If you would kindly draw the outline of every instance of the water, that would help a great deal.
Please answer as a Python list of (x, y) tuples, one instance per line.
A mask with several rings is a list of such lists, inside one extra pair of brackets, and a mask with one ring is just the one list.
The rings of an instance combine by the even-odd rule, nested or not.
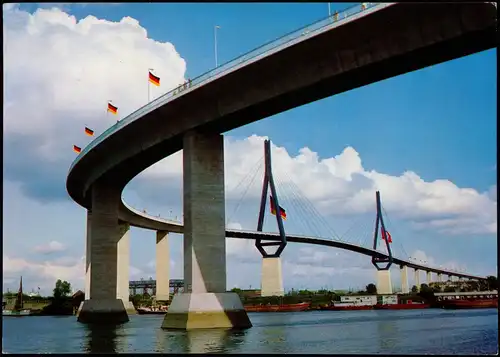
[(76, 322), (75, 316), (61, 317), (45, 317), (3, 318), (3, 351), (10, 353), (119, 353), (130, 352), (202, 353), (206, 352), (227, 353), (316, 353), (399, 354), (496, 354), (498, 350), (498, 309), (470, 310), (452, 310), (430, 309), (426, 310), (372, 311), (320, 311), (289, 313), (250, 313), (250, 318), (254, 326), (249, 330), (237, 332), (217, 330), (191, 331), (165, 331), (160, 328), (163, 316), (131, 316), (129, 323), (115, 327), (91, 327)]

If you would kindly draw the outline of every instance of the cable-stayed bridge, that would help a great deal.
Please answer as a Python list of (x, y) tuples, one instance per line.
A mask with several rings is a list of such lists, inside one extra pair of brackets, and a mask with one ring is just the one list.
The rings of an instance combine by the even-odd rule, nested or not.
[[(284, 216), (276, 183), (271, 172), (270, 154), (266, 164), (256, 232), (226, 230), (225, 213), (223, 133), (293, 108), (381, 80), (492, 48), (497, 45), (496, 25), (497, 9), (493, 2), (477, 3), (364, 3), (295, 31), (224, 64), (161, 96), (116, 123), (83, 149), (69, 170), (66, 185), (70, 197), (87, 210), (86, 298), (79, 310), (78, 320), (82, 322), (125, 322), (134, 310), (128, 298), (129, 240), (130, 225), (157, 231), (157, 295), (168, 298), (168, 232), (184, 233), (184, 277), (187, 293), (174, 296), (162, 327), (186, 329), (222, 327), (249, 328), (251, 324), (238, 296), (226, 290), (225, 236), (256, 240), (256, 247), (263, 256), (262, 290), (274, 294), (282, 291), (280, 255), (289, 241), (319, 243), (319, 238), (292, 236), (285, 231)], [(183, 148), (183, 179), (184, 215), (183, 224), (148, 216), (126, 205), (122, 200), (122, 190), (135, 176), (153, 164)], [(443, 273), (449, 272), (406, 261), (392, 254), (389, 231), (385, 227), (380, 198), (377, 194), (377, 210), (372, 249), (333, 239), (323, 239), (324, 244), (352, 250), (371, 256), (372, 264), (377, 268), (377, 282), (382, 293), (391, 291), (389, 268), (393, 263), (402, 265), (402, 280), (407, 280), (407, 267)], [(267, 201), (275, 214), (279, 233), (263, 233)], [(276, 252), (267, 252), (264, 247), (276, 246)], [(376, 248), (385, 245), (386, 254)], [(452, 276), (464, 275), (449, 271)]]

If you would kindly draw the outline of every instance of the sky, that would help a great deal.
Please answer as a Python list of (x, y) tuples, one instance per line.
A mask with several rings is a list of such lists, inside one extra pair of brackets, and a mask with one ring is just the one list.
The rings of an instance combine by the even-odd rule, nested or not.
[[(380, 189), (387, 229), (392, 233), (394, 255), (481, 275), (497, 275), (496, 48), (332, 96), (225, 133), (226, 222), (230, 228), (256, 229), (262, 177), (263, 140), (271, 139), (273, 166), (281, 206), (288, 212), (285, 228), (288, 233), (341, 239), (366, 246), (372, 245), (375, 216), (375, 191)], [(84, 289), (84, 274), (86, 211), (68, 197), (65, 186), (67, 172), (76, 155), (72, 150), (73, 143), (84, 148), (91, 140), (83, 134), (86, 125), (100, 134), (114, 123), (115, 118), (105, 113), (108, 99), (119, 108), (119, 120), (189, 78), (193, 78), (215, 67), (214, 25), (221, 26), (217, 31), (217, 52), (219, 64), (328, 15), (326, 3), (113, 4), (3, 4), (4, 45), (3, 290), (17, 290), (21, 274), (25, 291), (37, 290), (49, 295), (57, 279), (68, 280), (75, 289)], [(361, 289), (375, 280), (375, 270), (368, 257), (339, 249), (289, 244), (282, 255), (284, 289)], [(182, 219), (182, 152), (178, 152), (140, 173), (126, 188), (122, 198), (130, 205), (158, 216)], [(227, 288), (260, 288), (261, 258), (251, 241), (227, 239)], [(155, 232), (132, 227), (130, 279), (155, 277)], [(171, 278), (182, 278), (182, 235), (170, 234)], [(147, 68), (161, 78), (161, 87), (152, 88), (148, 99)], [(268, 211), (264, 231), (277, 231), (276, 223)], [(400, 275), (396, 266), (391, 270), (393, 286), (398, 287)], [(350, 4), (332, 4), (332, 11), (344, 9)]]

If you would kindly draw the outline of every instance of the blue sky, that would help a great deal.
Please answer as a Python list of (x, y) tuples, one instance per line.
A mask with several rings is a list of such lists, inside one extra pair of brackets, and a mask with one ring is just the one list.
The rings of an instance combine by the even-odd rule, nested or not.
[[(481, 194), (490, 191), (489, 197), (471, 201), (470, 205), (457, 193), (440, 193), (438, 183), (429, 188), (436, 197), (435, 206), (450, 207), (458, 201), (461, 208), (437, 213), (442, 215), (457, 214), (470, 219), (472, 227), (476, 216), (488, 210), (487, 224), (491, 223), (491, 210), (496, 204), (496, 50), (494, 49), (390, 79), (300, 107), (225, 134), (247, 145), (249, 136), (269, 137), (277, 147), (285, 148), (290, 157), (297, 157), (301, 148), (307, 147), (323, 159), (339, 156), (347, 146), (353, 148), (359, 157), (365, 174), (373, 171), (397, 178), (409, 170), (428, 183), (446, 179), (461, 189), (470, 188)], [(35, 38), (26, 29), (26, 12), (36, 16), (37, 4), (23, 4), (18, 8), (4, 14), (10, 38), (22, 33), (24, 41), (39, 41), (37, 49), (10, 47), (4, 52), (6, 80), (5, 97), (13, 108), (11, 112), (4, 110), (6, 134), (4, 173), (4, 288), (13, 288), (18, 284), (17, 275), (25, 274), (30, 285), (45, 284), (50, 287), (54, 276), (61, 270), (78, 286), (81, 281), (74, 277), (84, 253), (84, 211), (67, 197), (64, 185), (65, 175), (74, 156), (65, 141), (65, 153), (57, 151), (64, 139), (83, 145), (85, 139), (78, 135), (79, 125), (53, 119), (65, 111), (56, 105), (57, 95), (53, 97), (52, 108), (43, 97), (26, 109), (15, 94), (27, 83), (16, 81), (13, 74), (20, 70), (14, 58), (21, 58), (24, 71), (37, 73), (37, 84), (42, 85), (43, 79), (29, 57), (51, 58), (59, 47), (41, 44), (59, 30), (62, 39), (70, 33), (49, 21), (43, 36)], [(181, 4), (136, 4), (106, 5), (59, 5), (58, 22), (63, 16), (74, 15), (77, 21), (91, 16), (111, 22), (118, 22), (127, 16), (137, 20), (149, 38), (160, 43), (170, 42), (185, 63), (185, 73), (176, 59), (179, 78), (192, 78), (214, 67), (214, 26), (218, 24), (218, 60), (222, 63), (289, 32), (327, 16), (327, 5), (315, 3)], [(458, 265), (478, 274), (496, 273), (496, 231), (465, 229), (466, 233), (454, 234), (443, 232), (431, 224), (423, 228), (417, 225), (432, 218), (398, 217), (398, 199), (390, 199), (387, 208), (396, 239), (408, 254), (419, 254), (441, 264)], [(284, 258), (286, 288), (305, 286), (313, 288), (329, 284), (336, 287), (363, 286), (374, 280), (368, 259), (347, 253), (330, 252), (328, 257), (318, 256), (314, 250), (307, 251), (318, 271), (318, 277), (310, 280), (301, 273), (308, 265), (293, 265), (303, 252), (302, 248), (289, 246)], [(57, 59), (65, 66), (59, 75), (66, 78), (67, 91), (77, 103), (90, 92), (80, 83), (91, 79), (75, 76), (70, 66), (77, 63), (96, 77), (94, 84), (108, 82), (107, 78), (98, 78), (98, 63), (120, 59), (105, 51), (117, 35), (107, 38), (104, 31), (79, 36), (78, 41), (92, 40), (93, 46), (80, 45), (83, 56), (73, 60), (71, 55)], [(124, 196), (127, 202), (167, 216), (170, 210), (180, 216), (180, 192), (166, 186), (144, 173), (132, 181)], [(133, 228), (132, 277), (154, 276), (154, 233)], [(242, 263), (236, 253), (228, 261), (228, 285), (258, 286), (260, 271), (259, 258)], [(326, 216), (329, 223), (339, 234), (360, 220), (359, 231), (373, 222), (374, 211), (342, 213), (341, 206)], [(146, 51), (156, 51), (144, 36), (128, 43), (123, 53), (131, 59), (144, 60)], [(74, 114), (76, 123), (95, 123), (96, 132), (104, 130), (108, 124), (96, 119), (95, 110)], [(179, 236), (172, 244), (174, 274), (182, 274), (180, 257), (181, 241)], [(127, 96), (122, 86), (106, 94), (94, 93), (95, 100), (106, 101), (113, 92), (118, 100)], [(44, 120), (51, 121), (55, 129), (42, 135), (29, 131)], [(244, 228), (256, 225), (247, 215), (235, 218)], [(347, 180), (341, 182), (352, 197), (359, 187)], [(348, 260), (361, 269), (359, 274), (350, 272), (343, 265)], [(172, 202), (158, 198), (158, 192), (172, 192)], [(44, 269), (43, 278), (34, 274), (33, 262)], [(350, 4), (331, 4), (332, 11), (346, 8)], [(128, 72), (124, 71), (115, 81), (126, 80)], [(246, 280), (239, 278), (241, 271), (250, 271)], [(24, 143), (38, 153), (22, 151)], [(310, 187), (305, 183), (301, 189), (307, 196)], [(401, 201), (409, 200), (405, 192), (401, 190)], [(29, 115), (29, 109), (37, 109), (37, 116)], [(290, 230), (297, 229), (292, 222), (287, 222)], [(371, 183), (379, 180), (367, 174)], [(50, 9), (53, 5), (42, 5), (42, 9)], [(29, 211), (28, 221), (21, 215)], [(255, 163), (259, 156), (247, 159)], [(395, 271), (393, 281), (400, 279)], [(123, 32), (123, 42), (129, 32)]]

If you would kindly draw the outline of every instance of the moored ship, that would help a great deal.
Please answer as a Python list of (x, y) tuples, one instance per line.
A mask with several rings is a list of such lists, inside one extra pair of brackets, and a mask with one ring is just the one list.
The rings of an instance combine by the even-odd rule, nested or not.
[(140, 307), (136, 309), (138, 314), (141, 315), (164, 315), (167, 313), (168, 309), (167, 305), (162, 307)]
[(446, 300), (441, 302), (441, 306), (445, 309), (465, 309), (486, 308), (498, 308), (498, 299), (487, 299), (465, 300), (460, 300)]
[(309, 309), (311, 305), (311, 302), (301, 302), (303, 303), (291, 304), (286, 304), (274, 305), (270, 304), (248, 305), (244, 305), (245, 310), (248, 312), (292, 312), (305, 311)]
[(430, 304), (422, 303), (399, 303), (395, 304), (378, 304), (374, 306), (374, 309), (379, 310), (396, 310), (415, 309), (424, 309), (429, 308), (432, 306)]
[(333, 304), (329, 306), (322, 307), (321, 310), (340, 311), (345, 311), (364, 310), (371, 310), (373, 309), (373, 305), (337, 305)]

